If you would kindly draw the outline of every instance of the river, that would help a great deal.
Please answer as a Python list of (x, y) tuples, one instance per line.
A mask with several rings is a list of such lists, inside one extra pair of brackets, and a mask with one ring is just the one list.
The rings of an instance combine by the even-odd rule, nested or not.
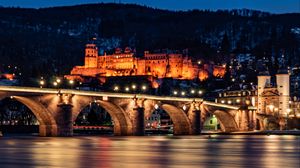
[(291, 135), (220, 135), (180, 136), (153, 136), (131, 137), (103, 136), (98, 136), (52, 137), (17, 136), (8, 136), (0, 137), (0, 167), (50, 167), (75, 168), (83, 167), (90, 168), (94, 167), (103, 168), (135, 168), (198, 168), (205, 167), (209, 168), (218, 167), (229, 168), (242, 167), (257, 168), (264, 167), (299, 168), (300, 162), (300, 137)]

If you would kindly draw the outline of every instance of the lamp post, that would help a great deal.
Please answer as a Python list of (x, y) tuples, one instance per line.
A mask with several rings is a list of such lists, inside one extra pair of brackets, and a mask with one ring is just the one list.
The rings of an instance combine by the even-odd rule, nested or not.
[(119, 91), (119, 86), (114, 86), (114, 91)]
[(42, 78), (39, 83), (40, 83), (40, 88), (43, 88), (44, 84), (45, 86), (45, 82)]
[(59, 87), (60, 83), (61, 83), (61, 79), (60, 78), (56, 78), (56, 79), (53, 83), (54, 87), (60, 88)]
[(142, 87), (142, 91), (146, 91), (147, 89), (147, 88), (144, 84)]
[(71, 87), (71, 89), (73, 89), (74, 81), (75, 80), (69, 80), (69, 83)]
[(53, 86), (56, 88), (58, 85), (59, 84), (55, 81), (54, 83), (53, 81)]
[(179, 93), (177, 91), (173, 91), (173, 93), (175, 96)]
[(191, 91), (191, 94), (194, 94), (195, 92), (195, 90), (193, 88)]

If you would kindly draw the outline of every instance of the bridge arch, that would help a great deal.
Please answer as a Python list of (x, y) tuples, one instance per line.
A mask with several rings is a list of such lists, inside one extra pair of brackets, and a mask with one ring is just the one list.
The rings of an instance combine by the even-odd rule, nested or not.
[(228, 132), (237, 131), (238, 129), (238, 127), (233, 117), (228, 113), (224, 111), (220, 110), (217, 110), (213, 112), (213, 113), (219, 121), (222, 129), (223, 129), (224, 132)]
[(174, 135), (187, 135), (191, 133), (191, 124), (185, 112), (173, 105), (167, 104), (163, 104), (162, 103), (161, 108), (168, 113), (173, 122), (173, 131)]
[(215, 115), (215, 116), (218, 120), (220, 124), (222, 132), (231, 132), (239, 130), (238, 127), (238, 126), (234, 118), (231, 113), (230, 113), (225, 110), (221, 110), (208, 105), (201, 105), (201, 126), (202, 124), (201, 128), (203, 128), (203, 125), (205, 121), (209, 116), (209, 114)]
[[(36, 99), (31, 99), (26, 97), (18, 96), (11, 96), (13, 99), (23, 104), (30, 109), (37, 119), (39, 123), (39, 135), (42, 136), (57, 136), (57, 125), (55, 120), (51, 113), (38, 101), (34, 100)], [(4, 99), (4, 97), (1, 98)]]
[[(123, 109), (117, 105), (111, 102), (99, 100), (96, 101), (96, 103), (108, 112), (114, 122), (114, 135), (131, 135), (132, 133), (132, 124), (129, 117)], [(90, 103), (86, 103), (81, 106), (80, 110), (75, 113), (73, 118), (74, 120), (75, 121), (80, 112), (91, 103), (89, 102)]]

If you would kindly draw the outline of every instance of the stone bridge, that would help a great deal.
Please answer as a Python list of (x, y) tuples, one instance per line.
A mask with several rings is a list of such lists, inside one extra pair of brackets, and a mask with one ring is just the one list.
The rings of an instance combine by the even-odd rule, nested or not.
[(80, 112), (92, 102), (96, 102), (109, 113), (114, 123), (114, 135), (144, 135), (144, 127), (145, 117), (149, 117), (155, 108), (159, 107), (167, 112), (173, 122), (173, 127), (174, 135), (193, 135), (200, 134), (205, 119), (212, 113), (216, 116), (220, 123), (222, 131), (227, 132), (248, 130), (249, 122), (253, 120), (255, 114), (250, 114), (235, 106), (214, 103), (197, 98), (190, 98), (168, 97), (134, 94), (86, 91), (63, 89), (35, 88), (31, 87), (6, 86), (0, 86), (0, 100), (6, 98), (10, 98), (20, 102), (29, 108), (36, 117), (39, 122), (39, 132), (40, 136), (73, 136), (73, 124)]

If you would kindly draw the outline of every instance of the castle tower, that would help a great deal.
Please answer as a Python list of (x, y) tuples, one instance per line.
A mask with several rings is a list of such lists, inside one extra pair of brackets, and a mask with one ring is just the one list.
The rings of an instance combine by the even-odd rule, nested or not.
[(282, 116), (286, 117), (287, 113), (289, 112), (289, 108), (290, 86), (290, 77), (287, 71), (282, 69), (281, 70), (280, 69), (276, 75), (277, 90), (278, 90), (280, 96), (279, 97), (279, 114)]
[(98, 49), (95, 44), (87, 44), (85, 50), (85, 68), (97, 68), (97, 61), (98, 53)]
[(257, 93), (258, 97), (258, 105), (257, 105), (258, 107), (257, 112), (263, 114), (261, 113), (265, 113), (265, 108), (263, 102), (264, 102), (262, 96), (262, 94), (266, 86), (270, 86), (271, 82), (271, 76), (270, 76), (268, 71), (266, 70), (261, 72), (260, 72), (258, 76), (258, 89)]

